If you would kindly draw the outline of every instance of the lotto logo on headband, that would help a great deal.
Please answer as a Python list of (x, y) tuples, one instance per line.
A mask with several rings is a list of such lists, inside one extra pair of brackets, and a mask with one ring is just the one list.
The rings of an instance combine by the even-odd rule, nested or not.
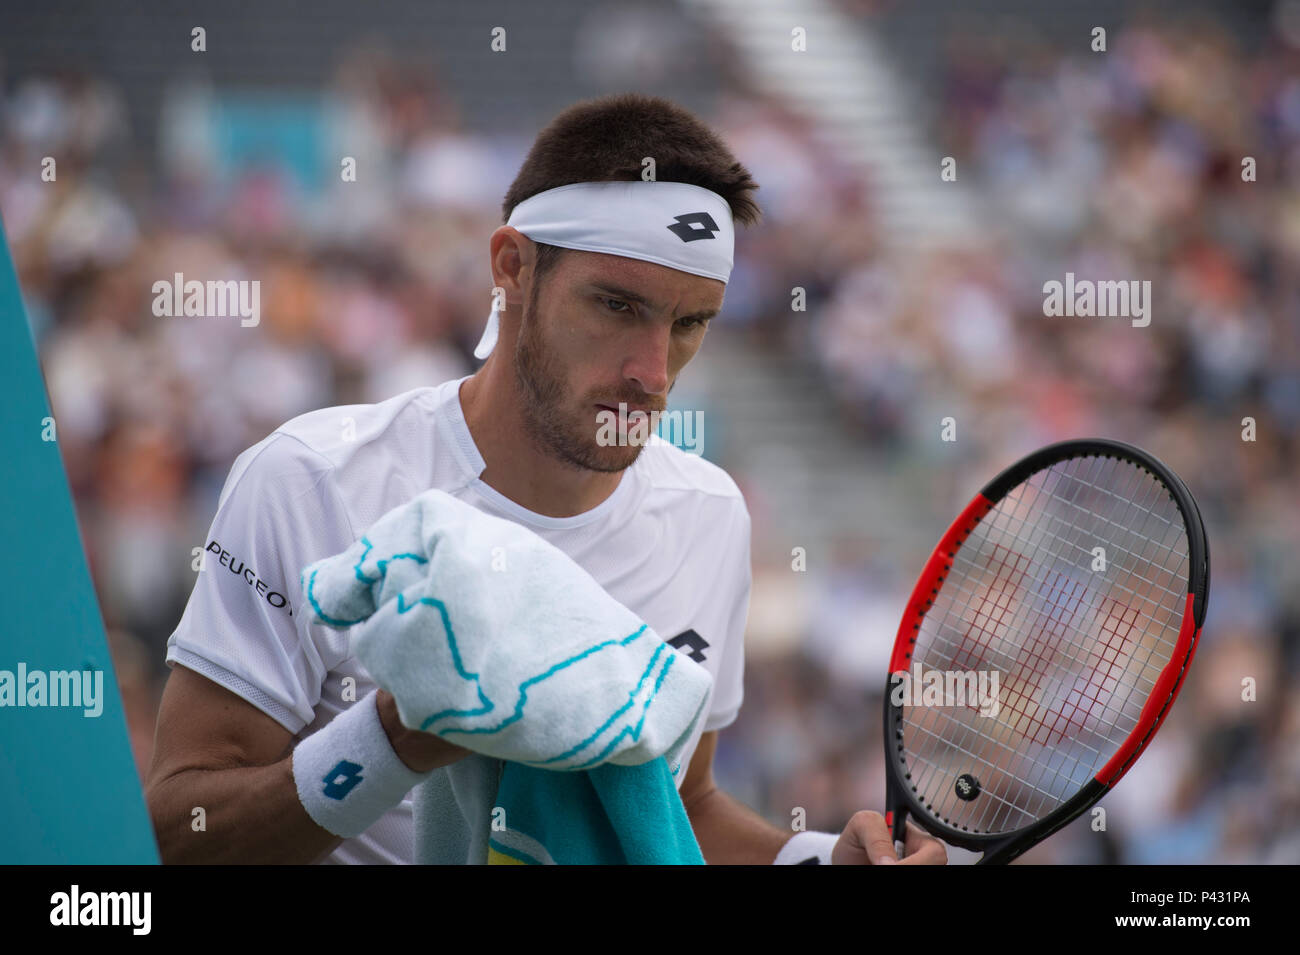
[(677, 223), (666, 227), (685, 242), (706, 238), (713, 239), (720, 228), (714, 219), (706, 212), (698, 212), (674, 217)]

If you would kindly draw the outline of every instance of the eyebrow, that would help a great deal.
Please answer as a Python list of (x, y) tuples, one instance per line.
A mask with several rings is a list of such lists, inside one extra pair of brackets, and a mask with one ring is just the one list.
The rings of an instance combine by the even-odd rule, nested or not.
[[(595, 290), (616, 298), (648, 306), (653, 309), (658, 310), (657, 306), (642, 295), (627, 289), (599, 282), (595, 282), (590, 285)], [(685, 319), (708, 320), (719, 314), (720, 309), (711, 309), (680, 317)]]

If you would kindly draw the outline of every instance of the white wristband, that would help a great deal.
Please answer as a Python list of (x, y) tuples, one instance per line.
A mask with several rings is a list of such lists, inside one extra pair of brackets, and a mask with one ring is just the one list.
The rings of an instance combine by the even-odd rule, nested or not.
[(798, 833), (785, 843), (772, 864), (779, 865), (832, 864), (832, 850), (840, 838), (838, 834), (813, 831), (803, 831)]
[(419, 774), (406, 766), (396, 754), (379, 718), (375, 690), (340, 713), (327, 725), (299, 743), (292, 752), (292, 770), (300, 801), (313, 820), (324, 829), (346, 839), (362, 833), (387, 812), (397, 806), (411, 789), (431, 776), (434, 771)]

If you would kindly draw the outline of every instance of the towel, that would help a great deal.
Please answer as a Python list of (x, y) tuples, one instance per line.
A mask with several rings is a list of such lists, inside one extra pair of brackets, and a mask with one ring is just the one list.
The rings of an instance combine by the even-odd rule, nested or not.
[[(429, 732), (484, 755), (508, 761), (498, 797), (511, 831), (557, 846), (581, 832), (587, 855), (605, 860), (622, 852), (624, 861), (648, 861), (628, 827), (637, 826), (663, 851), (648, 854), (657, 861), (693, 861), (690, 851), (676, 852), (685, 813), (672, 780), (681, 772), (681, 753), (706, 709), (713, 678), (698, 664), (668, 647), (646, 623), (607, 594), (592, 577), (563, 552), (520, 525), (486, 514), (435, 488), (388, 512), (344, 552), (308, 565), (302, 572), (303, 592), (317, 622), (339, 629), (352, 628), (352, 650), (378, 684), (393, 694), (403, 725)], [(639, 770), (564, 780), (565, 774), (608, 765)], [(557, 850), (566, 860), (582, 856), (566, 848)], [(623, 812), (636, 804), (649, 807), (647, 813)]]
[(496, 799), (506, 826), (489, 835), (489, 864), (574, 864), (597, 865), (626, 864), (704, 864), (704, 860), (664, 757), (643, 765), (631, 768), (609, 762), (585, 772), (569, 773), (533, 769), (513, 763), (506, 764)]

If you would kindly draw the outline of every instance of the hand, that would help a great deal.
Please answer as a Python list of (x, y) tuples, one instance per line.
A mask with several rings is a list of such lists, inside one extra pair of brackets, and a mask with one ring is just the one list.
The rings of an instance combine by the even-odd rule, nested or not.
[(904, 848), (905, 859), (898, 860), (890, 830), (881, 814), (873, 811), (860, 811), (852, 817), (832, 851), (832, 863), (842, 865), (877, 865), (882, 864), (945, 865), (947, 861), (946, 848), (941, 841), (929, 835), (909, 821), (906, 825)]
[(427, 772), (450, 764), (468, 755), (470, 751), (450, 743), (433, 734), (408, 728), (401, 723), (395, 700), (391, 694), (380, 687), (376, 696), (376, 704), (382, 725), (396, 753), (403, 763), (416, 772)]

